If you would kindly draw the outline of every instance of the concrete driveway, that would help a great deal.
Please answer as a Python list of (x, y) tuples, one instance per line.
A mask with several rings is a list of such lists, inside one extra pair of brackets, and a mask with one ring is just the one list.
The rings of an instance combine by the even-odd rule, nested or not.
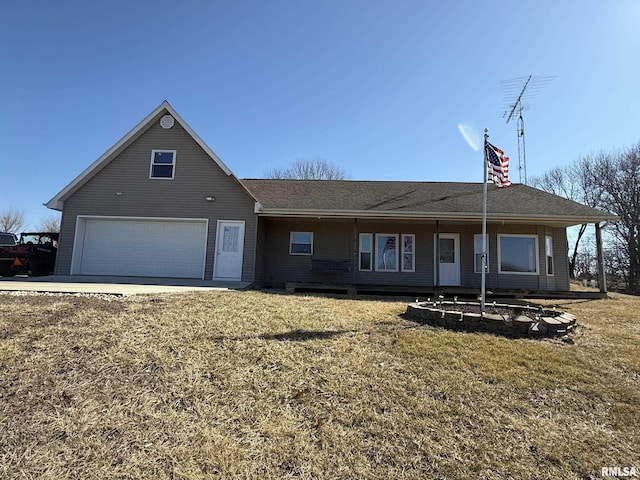
[(246, 289), (252, 284), (248, 282), (227, 282), (184, 279), (133, 277), (87, 276), (75, 276), (53, 275), (52, 276), (38, 277), (17, 276), (12, 278), (6, 277), (0, 277), (0, 291), (24, 291), (46, 293), (83, 293), (125, 295), (192, 292), (197, 291), (206, 291), (241, 290)]

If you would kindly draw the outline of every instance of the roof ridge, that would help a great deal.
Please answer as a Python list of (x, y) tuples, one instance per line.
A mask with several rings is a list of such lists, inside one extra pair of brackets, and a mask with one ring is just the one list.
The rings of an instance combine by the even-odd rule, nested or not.
[[(475, 184), (482, 185), (482, 182), (468, 182), (450, 181), (406, 180), (369, 180), (347, 179), (283, 179), (261, 178), (242, 178), (241, 181), (255, 181), (274, 182), (278, 181), (295, 182), (334, 182), (357, 183), (396, 183), (398, 184), (403, 183), (426, 184), (454, 184), (458, 185), (465, 184)], [(512, 183), (512, 185), (521, 185), (523, 184)]]

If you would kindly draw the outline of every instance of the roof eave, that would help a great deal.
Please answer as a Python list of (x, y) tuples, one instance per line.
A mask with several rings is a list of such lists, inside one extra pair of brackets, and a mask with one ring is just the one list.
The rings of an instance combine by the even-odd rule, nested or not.
[(64, 206), (64, 202), (59, 200), (55, 200), (53, 199), (48, 202), (43, 204), (46, 207), (50, 209), (62, 212)]
[[(381, 219), (428, 220), (441, 220), (446, 219), (458, 221), (468, 221), (477, 222), (482, 220), (482, 215), (474, 212), (415, 212), (346, 210), (311, 210), (266, 208), (262, 207), (257, 212), (260, 216), (271, 217), (312, 218), (358, 218)], [(488, 214), (487, 219), (492, 222), (517, 223), (535, 223), (552, 224), (565, 227), (582, 224), (593, 223), (599, 223), (605, 221), (614, 221), (618, 218), (612, 215), (594, 216), (522, 215), (521, 214)]]

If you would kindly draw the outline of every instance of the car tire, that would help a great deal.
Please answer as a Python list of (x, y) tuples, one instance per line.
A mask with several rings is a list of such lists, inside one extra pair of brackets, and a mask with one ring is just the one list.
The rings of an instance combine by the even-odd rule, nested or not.
[(13, 277), (17, 274), (16, 273), (10, 264), (7, 265), (2, 267), (0, 271), (0, 275), (6, 277)]

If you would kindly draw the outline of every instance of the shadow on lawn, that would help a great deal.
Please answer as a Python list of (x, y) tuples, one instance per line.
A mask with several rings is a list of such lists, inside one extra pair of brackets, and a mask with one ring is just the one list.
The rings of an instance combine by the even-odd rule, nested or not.
[(305, 330), (297, 329), (286, 332), (274, 334), (265, 334), (254, 336), (226, 337), (216, 337), (212, 339), (218, 341), (229, 340), (238, 341), (256, 339), (282, 341), (305, 341), (329, 339), (345, 334), (358, 332), (355, 330)]
[(302, 330), (298, 329), (287, 332), (275, 334), (268, 334), (260, 335), (259, 338), (266, 340), (291, 341), (303, 341), (314, 340), (329, 339), (347, 333), (353, 333), (353, 330)]

